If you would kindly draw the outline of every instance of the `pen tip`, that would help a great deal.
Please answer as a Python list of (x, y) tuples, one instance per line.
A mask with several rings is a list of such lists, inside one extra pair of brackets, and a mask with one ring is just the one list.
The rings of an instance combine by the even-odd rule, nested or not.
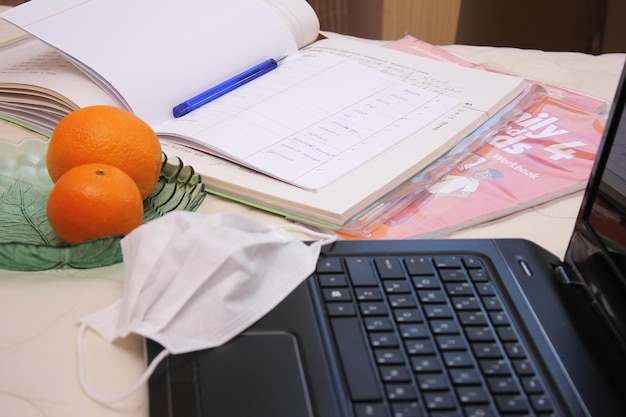
[(279, 63), (287, 57), (289, 55), (281, 55), (283, 56), (275, 57), (274, 60), (277, 64)]

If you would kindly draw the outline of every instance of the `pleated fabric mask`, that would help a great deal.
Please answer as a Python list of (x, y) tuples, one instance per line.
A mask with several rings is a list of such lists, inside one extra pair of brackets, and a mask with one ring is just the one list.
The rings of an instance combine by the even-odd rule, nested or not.
[[(160, 361), (170, 354), (177, 354), (220, 346), (240, 333), (270, 311), (314, 271), (321, 246), (335, 240), (336, 236), (316, 232), (297, 225), (267, 226), (251, 218), (231, 213), (220, 213), (211, 215), (182, 211), (175, 211), (139, 227), (121, 240), (125, 271), (124, 285), (121, 298), (111, 305), (79, 320), (78, 353), (80, 384), (88, 395), (98, 402), (113, 403), (128, 397), (148, 379)], [(134, 333), (153, 340), (164, 346), (164, 350), (149, 365), (142, 377), (126, 393), (114, 398), (103, 398), (92, 392), (86, 384), (82, 353), (82, 338), (88, 326), (110, 342)], [(315, 239), (311, 244), (305, 244), (289, 231), (298, 231)]]

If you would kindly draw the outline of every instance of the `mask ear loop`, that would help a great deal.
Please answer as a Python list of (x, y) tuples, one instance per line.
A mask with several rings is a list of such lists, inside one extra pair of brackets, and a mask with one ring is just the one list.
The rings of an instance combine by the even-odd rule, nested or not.
[(170, 353), (166, 348), (158, 354), (151, 362), (137, 382), (126, 392), (116, 397), (106, 398), (94, 393), (88, 386), (86, 382), (84, 365), (83, 350), (83, 343), (84, 333), (88, 323), (82, 323), (79, 328), (77, 339), (77, 349), (78, 363), (79, 383), (86, 394), (94, 400), (102, 404), (109, 405), (123, 400), (127, 398), (137, 391), (147, 381), (161, 361), (167, 357)]

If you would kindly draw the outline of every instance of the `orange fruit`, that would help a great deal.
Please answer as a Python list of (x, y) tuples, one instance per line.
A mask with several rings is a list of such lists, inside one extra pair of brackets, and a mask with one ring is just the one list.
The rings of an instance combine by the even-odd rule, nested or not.
[(143, 201), (137, 186), (130, 176), (117, 167), (101, 163), (94, 163), (80, 165), (69, 170), (59, 178), (52, 188), (48, 198), (46, 210), (49, 222), (53, 229), (61, 239), (70, 244), (75, 244), (104, 237), (127, 234), (143, 222)]
[(55, 128), (49, 142), (46, 161), (49, 174), (53, 182), (57, 182), (63, 174), (73, 167), (84, 164), (98, 162), (115, 166), (123, 170), (135, 181), (143, 199), (149, 195), (157, 183), (161, 172), (162, 154), (160, 143), (152, 128), (140, 118), (125, 110), (116, 107), (104, 105), (96, 105), (77, 110), (64, 117)]

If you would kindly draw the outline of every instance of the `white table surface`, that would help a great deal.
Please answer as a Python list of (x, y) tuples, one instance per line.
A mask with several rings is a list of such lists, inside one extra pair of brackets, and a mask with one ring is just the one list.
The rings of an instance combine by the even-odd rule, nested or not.
[[(115, 417), (148, 416), (146, 388), (113, 407), (101, 405), (91, 400), (81, 389), (78, 380), (76, 340), (77, 334), (77, 319), (106, 306), (118, 299), (121, 293), (124, 265), (118, 265), (88, 270), (65, 269), (31, 273), (0, 270), (0, 416), (23, 417), (57, 416), (61, 417)], [(576, 53), (549, 53), (531, 50), (451, 45), (447, 49), (477, 63), (510, 73), (569, 88), (612, 101), (624, 60), (624, 54), (593, 56)], [(455, 233), (451, 237), (467, 238), (484, 237), (521, 237), (533, 240), (559, 256), (564, 254), (583, 193), (577, 193), (486, 224)], [(131, 386), (144, 370), (143, 340), (135, 336), (110, 344), (89, 330), (85, 336), (85, 360), (88, 383), (103, 396), (119, 394)], [(199, 211), (206, 213), (225, 211), (244, 213), (271, 224), (284, 223), (281, 218), (208, 195)], [(0, 122), (0, 140), (14, 140), (34, 135), (14, 126)]]

